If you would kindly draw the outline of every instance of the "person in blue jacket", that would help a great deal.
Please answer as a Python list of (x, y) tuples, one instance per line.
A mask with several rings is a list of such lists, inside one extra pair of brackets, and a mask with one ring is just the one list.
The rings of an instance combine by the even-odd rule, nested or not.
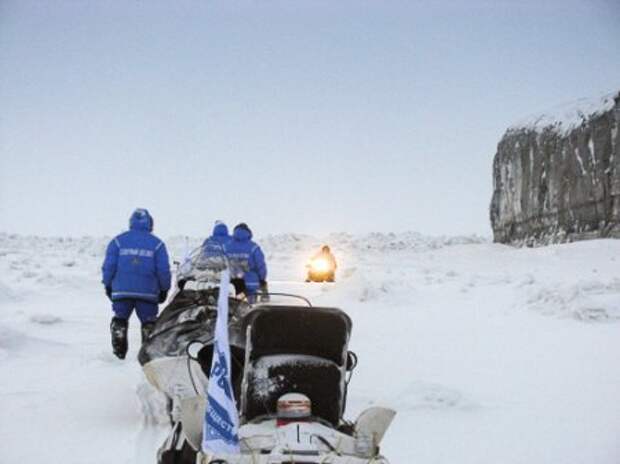
[(124, 359), (128, 349), (127, 337), (128, 321), (134, 309), (141, 323), (142, 341), (146, 339), (152, 331), (158, 311), (158, 303), (165, 302), (171, 283), (171, 275), (168, 255), (165, 244), (153, 234), (153, 219), (146, 209), (136, 209), (130, 217), (130, 230), (115, 237), (108, 245), (102, 269), (102, 281), (105, 287), (106, 294), (111, 301), (114, 314), (110, 325), (113, 351), (118, 358)]
[[(191, 262), (200, 258), (200, 265), (209, 267), (210, 269), (219, 268), (224, 269), (226, 266), (224, 245), (229, 242), (231, 238), (228, 232), (228, 227), (221, 221), (216, 221), (213, 230), (212, 235), (205, 239), (201, 247), (201, 252), (199, 257), (189, 254), (181, 268), (183, 274), (191, 273), (192, 266), (197, 265), (198, 261)], [(184, 290), (187, 280), (183, 275), (177, 282), (178, 288), (182, 291)]]
[(229, 234), (227, 225), (221, 221), (216, 221), (213, 230), (212, 235), (205, 239), (202, 245), (202, 252), (204, 257), (208, 258), (224, 256), (224, 247), (231, 240), (231, 236)]
[(268, 301), (267, 268), (264, 255), (259, 245), (252, 241), (252, 232), (246, 223), (239, 223), (233, 230), (232, 238), (224, 247), (225, 252), (229, 261), (231, 274), (231, 282), (234, 286), (237, 294), (244, 293), (251, 298), (260, 290), (262, 294), (261, 301)]
[(206, 239), (203, 243), (203, 247), (207, 246), (210, 243), (214, 242), (222, 246), (226, 245), (231, 239), (228, 229), (227, 225), (223, 222), (218, 220), (215, 223), (211, 236)]

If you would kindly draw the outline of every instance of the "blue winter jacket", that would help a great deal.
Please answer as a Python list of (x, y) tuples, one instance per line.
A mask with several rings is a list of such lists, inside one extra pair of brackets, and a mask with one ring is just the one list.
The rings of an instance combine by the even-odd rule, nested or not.
[(151, 233), (154, 221), (146, 209), (137, 209), (130, 218), (130, 230), (115, 237), (108, 245), (104, 262), (102, 267), (103, 285), (112, 287), (112, 300), (118, 300), (128, 298), (157, 302), (161, 291), (168, 291), (171, 284), (171, 278), (169, 260), (165, 244)]
[(252, 232), (249, 228), (241, 226), (236, 226), (233, 232), (232, 239), (224, 247), (227, 256), (231, 267), (231, 278), (242, 278), (247, 274), (255, 273), (260, 281), (266, 280), (267, 274), (267, 269), (264, 255), (260, 247), (256, 243), (251, 240), (252, 236)]
[(231, 239), (229, 233), (228, 228), (225, 223), (221, 222), (217, 222), (213, 229), (212, 235), (206, 239), (203, 243), (203, 247), (209, 243), (215, 242), (222, 246), (226, 245)]
[(217, 257), (224, 257), (224, 247), (231, 239), (226, 224), (218, 221), (214, 227), (212, 235), (205, 240), (202, 245), (203, 255), (208, 258)]

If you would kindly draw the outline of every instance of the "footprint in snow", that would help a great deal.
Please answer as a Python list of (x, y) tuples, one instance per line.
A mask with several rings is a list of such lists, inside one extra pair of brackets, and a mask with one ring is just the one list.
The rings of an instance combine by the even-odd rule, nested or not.
[(101, 351), (92, 357), (91, 359), (105, 364), (114, 365), (123, 364), (123, 360), (118, 359), (111, 351), (111, 347), (109, 351)]
[(476, 409), (480, 406), (459, 391), (439, 384), (420, 382), (416, 382), (400, 395), (403, 400), (406, 409), (413, 410), (469, 410)]
[(355, 267), (348, 267), (350, 268), (345, 268), (341, 273), (340, 277), (343, 279), (346, 279), (351, 277), (357, 270), (357, 268)]
[(168, 401), (165, 395), (157, 390), (145, 380), (142, 380), (136, 387), (136, 394), (139, 402), (144, 424), (147, 425), (158, 425), (169, 424), (170, 420), (170, 416), (168, 412)]
[(50, 325), (54, 325), (63, 322), (63, 319), (59, 317), (52, 314), (36, 314), (30, 317), (30, 322), (37, 324), (46, 326)]

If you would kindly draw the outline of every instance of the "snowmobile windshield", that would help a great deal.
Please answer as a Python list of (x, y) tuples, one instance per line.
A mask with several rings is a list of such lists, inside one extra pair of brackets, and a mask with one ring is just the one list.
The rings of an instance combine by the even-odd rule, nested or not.
[(204, 244), (187, 255), (177, 269), (177, 281), (184, 284), (192, 282), (196, 289), (204, 289), (218, 286), (220, 282), (220, 275), (223, 270), (229, 267), (229, 263), (224, 251), (223, 246), (215, 240), (207, 240)]

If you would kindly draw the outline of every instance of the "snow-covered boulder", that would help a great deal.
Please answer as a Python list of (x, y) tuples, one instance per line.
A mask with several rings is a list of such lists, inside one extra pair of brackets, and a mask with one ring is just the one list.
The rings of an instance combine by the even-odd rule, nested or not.
[(559, 242), (593, 237), (620, 236), (620, 135), (618, 129), (620, 125), (620, 91), (590, 100), (580, 100), (572, 104), (561, 106), (547, 113), (531, 117), (508, 128), (498, 145), (493, 165), (493, 179), (494, 189), (490, 210), (490, 215), (495, 241), (505, 243), (542, 243)]

